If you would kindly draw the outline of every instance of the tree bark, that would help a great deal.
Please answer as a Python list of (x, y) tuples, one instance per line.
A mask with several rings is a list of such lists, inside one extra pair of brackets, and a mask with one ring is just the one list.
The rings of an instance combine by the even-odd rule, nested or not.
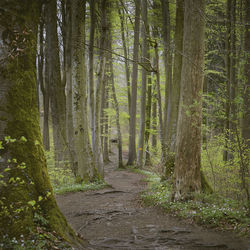
[[(50, 145), (49, 126), (49, 87), (47, 75), (48, 71), (47, 64), (47, 46), (45, 46), (44, 42), (44, 26), (45, 22), (44, 17), (44, 5), (42, 8), (39, 25), (38, 44), (39, 42), (38, 63), (38, 70), (40, 85), (43, 97), (43, 141), (44, 149), (47, 151), (51, 150), (50, 149)], [(44, 56), (44, 52), (45, 50), (45, 54)]]
[(173, 152), (175, 151), (177, 123), (178, 113), (179, 108), (180, 90), (181, 75), (182, 63), (183, 38), (184, 16), (184, 1), (182, 0), (177, 0), (176, 3), (176, 17), (175, 40), (174, 60), (173, 79), (173, 85), (172, 92), (171, 97), (172, 95), (171, 101), (172, 101), (169, 119), (169, 124), (167, 134), (168, 140), (171, 145), (170, 146), (170, 151)]
[(95, 163), (98, 173), (102, 176), (104, 175), (103, 164), (103, 158), (101, 146), (100, 136), (100, 126), (101, 106), (101, 102), (102, 88), (105, 75), (106, 56), (104, 52), (104, 50), (106, 47), (107, 25), (106, 9), (107, 5), (107, 0), (103, 0), (100, 4), (101, 14), (101, 21), (102, 19), (101, 28), (100, 49), (99, 61), (99, 65), (97, 75), (97, 80), (95, 96), (94, 123), (95, 121), (94, 134), (94, 139), (93, 150)]
[(72, 25), (73, 49), (73, 68), (74, 90), (74, 104), (76, 120), (75, 129), (75, 144), (78, 162), (77, 167), (77, 171), (78, 175), (82, 180), (87, 181), (91, 181), (95, 176), (95, 166), (89, 140), (88, 124), (87, 113), (87, 98), (85, 58), (85, 21), (86, 1), (78, 0), (72, 2), (72, 18), (73, 16)]
[(164, 129), (163, 134), (164, 139), (164, 143), (166, 144), (167, 149), (169, 149), (168, 134), (169, 122), (171, 106), (172, 94), (172, 61), (171, 46), (170, 41), (171, 43), (170, 35), (171, 31), (170, 20), (169, 5), (169, 1), (167, 0), (161, 0), (162, 6), (163, 28), (163, 37), (164, 53), (165, 75), (166, 79), (165, 80), (165, 96), (164, 117), (163, 125)]
[(177, 135), (176, 152), (174, 174), (174, 185), (173, 198), (176, 200), (184, 199), (189, 199), (193, 197), (194, 193), (199, 193), (201, 190), (201, 175), (200, 171), (201, 163), (201, 133), (202, 111), (203, 68), (204, 58), (204, 34), (205, 22), (204, 18), (205, 4), (205, 0), (191, 0), (189, 1), (185, 1), (184, 7), (184, 23), (183, 52), (185, 55), (183, 59), (181, 79), (181, 85), (180, 104), (178, 120)]
[(246, 10), (245, 17), (245, 45), (246, 57), (245, 72), (246, 80), (244, 88), (243, 96), (244, 100), (243, 112), (242, 125), (242, 136), (245, 144), (250, 148), (250, 2), (246, 0), (245, 1), (245, 12)]
[[(31, 230), (35, 232), (40, 225), (34, 218), (34, 210), (29, 202), (35, 202), (36, 213), (48, 220), (51, 232), (55, 231), (66, 240), (74, 240), (75, 235), (57, 206), (51, 185), (49, 180), (39, 124), (39, 117), (37, 107), (36, 82), (36, 73), (35, 66), (37, 29), (39, 18), (39, 12), (38, 1), (9, 1), (3, 0), (0, 4), (1, 11), (0, 20), (0, 58), (1, 62), (0, 69), (0, 139), (3, 143), (4, 149), (0, 151), (1, 157), (0, 172), (4, 177), (0, 179), (4, 181), (6, 185), (1, 184), (0, 191), (0, 209), (1, 213), (0, 228), (0, 238), (7, 234), (10, 240), (14, 237), (19, 238), (21, 235), (28, 236)], [(9, 137), (15, 139), (15, 142), (8, 143), (4, 138)], [(24, 168), (20, 168), (22, 163), (26, 164)], [(1, 214), (6, 210), (10, 213)], [(5, 171), (8, 166), (10, 171)], [(7, 161), (11, 159), (11, 163)]]
[(147, 42), (149, 32), (148, 31), (147, 10), (147, 1), (142, 1), (142, 25), (141, 29), (142, 37), (142, 63), (145, 67), (143, 67), (142, 68), (141, 92), (141, 95), (140, 102), (141, 100), (140, 117), (139, 140), (138, 141), (137, 162), (136, 163), (137, 167), (142, 167), (143, 165), (144, 148), (145, 128), (145, 123), (146, 101), (146, 97), (147, 81), (147, 77), (148, 73), (146, 69), (146, 67), (149, 64), (148, 47), (148, 40)]
[(138, 65), (139, 43), (139, 38), (140, 22), (140, 18), (141, 0), (135, 0), (135, 16), (134, 35), (133, 56), (132, 80), (131, 85), (131, 104), (129, 126), (129, 153), (127, 165), (133, 165), (136, 158), (136, 144), (135, 140), (136, 136), (136, 122), (137, 100), (137, 87), (138, 69)]
[(73, 96), (72, 73), (72, 1), (70, 0), (66, 0), (65, 3), (65, 24), (64, 22), (65, 30), (65, 45), (64, 43), (65, 49), (64, 47), (65, 53), (65, 69), (66, 91), (66, 115), (67, 141), (69, 149), (69, 153), (70, 161), (71, 168), (76, 177), (77, 173), (77, 156), (75, 150), (74, 132), (73, 115)]
[(55, 153), (55, 160), (57, 163), (64, 160), (68, 153), (67, 147), (66, 132), (66, 107), (65, 86), (61, 79), (60, 67), (59, 54), (59, 48), (57, 30), (57, 0), (50, 0), (46, 5), (47, 12), (46, 25), (47, 32), (46, 39), (47, 37), (48, 55), (48, 63), (50, 94), (51, 113), (52, 117), (53, 129), (54, 149)]
[(94, 140), (94, 129), (95, 125), (94, 114), (95, 105), (94, 86), (94, 41), (95, 37), (96, 17), (95, 11), (96, 5), (96, 1), (90, 1), (90, 29), (89, 48), (89, 97), (90, 117), (90, 122), (91, 134), (92, 144), (92, 148), (93, 150)]
[[(116, 113), (115, 116), (117, 130), (118, 146), (118, 168), (123, 168), (122, 146), (122, 138), (120, 122), (120, 121), (119, 102), (118, 102), (116, 94), (115, 84), (114, 77), (113, 63), (112, 54), (109, 55), (110, 70), (110, 74), (112, 93), (112, 98), (114, 103), (113, 105)], [(112, 51), (112, 35), (110, 31), (109, 36), (109, 50)], [(111, 26), (111, 23), (110, 24)]]
[[(148, 74), (147, 95), (146, 112), (146, 122), (145, 139), (145, 151), (146, 149), (145, 156), (145, 163), (146, 165), (150, 165), (150, 154), (149, 139), (151, 132), (150, 134), (151, 125), (151, 121), (152, 97), (152, 81), (151, 76), (152, 75)], [(148, 60), (150, 60), (150, 56), (147, 57), (149, 57)]]
[(126, 78), (127, 86), (128, 104), (128, 113), (130, 112), (131, 106), (131, 94), (130, 73), (130, 69), (129, 64), (127, 58), (128, 58), (127, 45), (125, 37), (124, 17), (124, 10), (122, 14), (120, 7), (117, 3), (119, 18), (120, 18), (121, 30), (121, 34), (123, 49), (123, 51), (125, 59), (125, 68)]

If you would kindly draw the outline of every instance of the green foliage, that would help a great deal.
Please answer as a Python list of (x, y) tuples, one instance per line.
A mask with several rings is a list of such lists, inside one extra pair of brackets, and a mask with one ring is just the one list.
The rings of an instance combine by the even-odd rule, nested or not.
[[(237, 231), (243, 234), (249, 233), (249, 225), (250, 221), (247, 209), (241, 204), (233, 199), (225, 198), (215, 193), (211, 194), (202, 194), (196, 195), (194, 200), (191, 200), (187, 202), (171, 202), (172, 190), (172, 186), (170, 182), (166, 181), (160, 181), (160, 178), (155, 177), (147, 179), (149, 186), (148, 190), (142, 194), (142, 198), (146, 204), (150, 205), (154, 205), (162, 207), (168, 212), (180, 217), (185, 218), (194, 222), (212, 227), (221, 227), (224, 229), (232, 229)], [(147, 173), (147, 177), (152, 174)]]
[(8, 235), (4, 235), (4, 236), (0, 244), (0, 249), (7, 249), (20, 250), (35, 249), (39, 250), (52, 249), (60, 249), (64, 250), (68, 249), (72, 249), (72, 247), (59, 236), (54, 232), (49, 232), (46, 228), (42, 226), (43, 227), (37, 227), (35, 232), (30, 230), (30, 234), (26, 238), (24, 235), (20, 235), (19, 239), (15, 237), (11, 238), (10, 239)]
[(91, 183), (79, 181), (77, 177), (75, 177), (72, 171), (69, 167), (67, 162), (63, 165), (59, 167), (55, 167), (54, 157), (53, 153), (49, 152), (46, 152), (47, 162), (48, 166), (48, 170), (51, 182), (53, 187), (53, 191), (57, 194), (61, 194), (69, 192), (74, 192), (92, 190), (96, 190), (101, 189), (108, 186), (107, 185), (104, 181), (99, 180)]
[[(228, 147), (227, 149), (232, 156), (232, 158), (228, 161), (223, 161), (223, 154), (225, 150), (225, 143), (226, 139), (224, 135), (220, 134), (210, 139), (204, 146), (202, 150), (202, 169), (208, 181), (213, 188), (215, 192), (227, 197), (237, 200), (246, 201), (246, 195), (242, 187), (242, 178), (243, 176), (249, 188), (250, 183), (250, 179), (248, 175), (242, 176), (242, 171), (247, 171), (246, 169), (242, 169), (242, 159), (240, 154), (237, 140), (235, 139), (228, 141)], [(242, 156), (248, 167), (249, 157), (249, 149), (243, 146), (241, 147), (245, 149), (245, 153)]]

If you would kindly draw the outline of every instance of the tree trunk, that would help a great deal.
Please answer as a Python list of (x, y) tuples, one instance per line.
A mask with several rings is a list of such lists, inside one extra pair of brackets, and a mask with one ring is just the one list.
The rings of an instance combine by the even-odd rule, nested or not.
[[(0, 192), (0, 209), (1, 213), (0, 228), (0, 242), (5, 234), (10, 240), (14, 237), (18, 238), (22, 235), (27, 236), (31, 231), (36, 232), (37, 228), (42, 226), (34, 218), (34, 213), (44, 218), (48, 221), (51, 232), (55, 231), (66, 240), (72, 240), (75, 238), (73, 230), (69, 227), (64, 217), (57, 206), (48, 175), (39, 124), (39, 117), (37, 107), (35, 57), (36, 59), (36, 40), (38, 21), (38, 1), (11, 1), (2, 0), (0, 6), (2, 11), (0, 17), (0, 37), (1, 43), (0, 52), (1, 62), (0, 69), (1, 73), (0, 80), (0, 139), (3, 143), (4, 148), (1, 152), (1, 157), (0, 172), (6, 185), (1, 185)], [(7, 143), (6, 136), (15, 139), (15, 142), (11, 142)], [(10, 171), (5, 171), (8, 166)], [(16, 50), (19, 48), (23, 49), (20, 51)], [(11, 164), (8, 160), (12, 160)], [(3, 214), (5, 210), (7, 213)]]
[(69, 150), (70, 162), (71, 168), (76, 177), (77, 173), (77, 156), (75, 150), (74, 134), (73, 113), (73, 97), (72, 74), (72, 1), (70, 0), (66, 0), (65, 5), (66, 12), (65, 15), (65, 37), (65, 68), (66, 90), (66, 117), (67, 135), (67, 139)]
[[(146, 111), (146, 123), (145, 140), (145, 150), (146, 148), (145, 157), (145, 163), (146, 165), (150, 165), (150, 154), (149, 139), (151, 132), (150, 134), (151, 125), (151, 121), (152, 97), (152, 81), (151, 76), (152, 75), (148, 74), (147, 98)], [(149, 61), (149, 58), (148, 59)]]
[(180, 90), (181, 75), (182, 63), (183, 38), (184, 16), (184, 1), (182, 0), (177, 0), (176, 5), (176, 17), (175, 40), (174, 62), (173, 77), (173, 83), (172, 92), (171, 97), (172, 95), (171, 102), (172, 100), (169, 120), (169, 124), (167, 134), (168, 132), (168, 140), (171, 145), (170, 146), (170, 151), (173, 152), (175, 151), (177, 123), (178, 113), (179, 108)]
[(250, 2), (246, 0), (245, 1), (245, 11), (246, 9), (245, 18), (245, 45), (246, 57), (245, 72), (246, 80), (243, 94), (244, 102), (243, 110), (242, 127), (242, 136), (245, 144), (250, 148)]
[(154, 66), (156, 70), (156, 86), (158, 109), (159, 125), (160, 137), (161, 147), (162, 153), (161, 162), (166, 162), (166, 153), (164, 139), (163, 125), (162, 110), (161, 92), (160, 83), (160, 76), (159, 61), (159, 57), (158, 44), (156, 40), (158, 34), (156, 26), (155, 25), (153, 35), (155, 39), (155, 45), (154, 50), (155, 54), (154, 59)]
[(118, 12), (120, 20), (121, 28), (121, 34), (123, 49), (123, 51), (125, 59), (125, 68), (126, 78), (127, 86), (128, 104), (128, 113), (130, 112), (131, 106), (131, 94), (130, 73), (130, 69), (129, 64), (127, 59), (128, 59), (127, 45), (125, 37), (124, 19), (124, 9), (122, 14), (120, 7), (117, 3)]
[(235, 21), (235, 16), (236, 12), (235, 7), (236, 3), (235, 0), (227, 0), (227, 18), (226, 47), (226, 51), (227, 51), (225, 60), (227, 77), (227, 97), (226, 108), (225, 137), (226, 135), (225, 149), (223, 157), (224, 161), (230, 160), (233, 156), (230, 150), (229, 141), (233, 141), (232, 128), (234, 127), (236, 120), (236, 105), (235, 101), (236, 77), (236, 44)]
[[(47, 56), (48, 55), (47, 50), (47, 46), (44, 46), (44, 21), (45, 23), (44, 16), (44, 8), (42, 8), (40, 20), (38, 41), (39, 43), (38, 68), (40, 85), (43, 96), (43, 142), (44, 148), (47, 152), (48, 151), (50, 150), (50, 146), (49, 125), (49, 89), (48, 78), (46, 73), (48, 73)], [(44, 67), (45, 69), (45, 75), (44, 72)], [(44, 54), (44, 50), (45, 52), (45, 57)], [(44, 62), (45, 60), (45, 64), (44, 66)]]
[(138, 143), (137, 160), (136, 166), (137, 164), (137, 167), (142, 167), (143, 165), (144, 148), (145, 128), (145, 122), (146, 102), (146, 97), (147, 81), (147, 77), (148, 73), (146, 69), (146, 67), (149, 63), (148, 48), (148, 40), (147, 42), (149, 32), (148, 31), (147, 10), (147, 1), (142, 1), (142, 25), (141, 29), (142, 37), (142, 60), (141, 60), (144, 67), (142, 67), (142, 71), (141, 90), (141, 99), (140, 120), (139, 139)]
[(94, 129), (95, 125), (94, 114), (95, 105), (94, 88), (94, 44), (95, 32), (96, 20), (96, 16), (95, 12), (96, 4), (95, 6), (96, 1), (90, 1), (90, 29), (89, 48), (89, 97), (90, 117), (90, 124), (91, 132), (92, 144), (92, 148), (93, 150), (94, 140)]
[(136, 145), (135, 141), (136, 135), (136, 122), (137, 100), (137, 85), (138, 69), (138, 65), (139, 43), (139, 38), (140, 22), (140, 18), (141, 0), (135, 0), (135, 18), (134, 31), (133, 60), (132, 79), (131, 86), (132, 84), (131, 95), (131, 104), (129, 126), (129, 153), (127, 165), (133, 165), (136, 158)]
[[(118, 148), (118, 168), (123, 168), (122, 146), (122, 138), (120, 122), (120, 121), (119, 102), (118, 102), (116, 94), (114, 78), (113, 62), (112, 55), (111, 53), (109, 57), (110, 69), (110, 74), (112, 93), (112, 98), (114, 103), (113, 105), (116, 113), (115, 115), (117, 130)], [(112, 35), (110, 31), (109, 36), (109, 50), (112, 51)], [(111, 23), (110, 24), (111, 26)], [(111, 30), (111, 27), (110, 28)]]
[(152, 139), (152, 147), (154, 151), (155, 152), (157, 148), (157, 97), (156, 86), (156, 82), (154, 85), (153, 92), (153, 96), (152, 113), (152, 128), (153, 132)]
[(94, 158), (98, 173), (102, 176), (104, 175), (103, 164), (103, 158), (101, 146), (100, 136), (100, 126), (101, 106), (101, 102), (102, 88), (105, 75), (106, 55), (105, 57), (104, 49), (106, 48), (107, 24), (106, 12), (107, 2), (108, 1), (104, 0), (100, 2), (101, 16), (101, 21), (102, 19), (101, 28), (100, 48), (99, 65), (97, 75), (97, 80), (95, 96), (94, 123), (95, 121), (94, 134), (94, 141), (93, 148)]
[(47, 10), (46, 17), (47, 15), (46, 24), (47, 33), (46, 38), (47, 38), (48, 54), (49, 83), (50, 89), (50, 99), (53, 129), (54, 148), (55, 154), (55, 160), (57, 163), (64, 160), (67, 154), (66, 131), (66, 107), (65, 86), (61, 80), (60, 66), (59, 55), (59, 48), (57, 30), (57, 0), (52, 0), (48, 2), (46, 8)]
[(164, 114), (164, 118), (163, 125), (164, 129), (163, 133), (164, 141), (167, 147), (167, 151), (169, 148), (168, 133), (169, 123), (169, 116), (171, 108), (172, 90), (172, 58), (170, 42), (171, 42), (170, 38), (171, 28), (170, 23), (169, 2), (168, 0), (161, 0), (162, 4), (163, 29), (163, 35), (164, 53), (165, 75), (166, 79), (165, 80), (165, 99)]
[(78, 162), (77, 169), (78, 176), (85, 181), (91, 181), (94, 176), (95, 172), (95, 167), (94, 163), (93, 156), (90, 146), (88, 129), (87, 108), (86, 70), (85, 65), (85, 7), (86, 1), (78, 0), (73, 2), (72, 3), (72, 26), (73, 48), (73, 68), (74, 90), (74, 99), (76, 123), (75, 128), (75, 144)]
[(192, 198), (195, 192), (199, 193), (201, 190), (201, 175), (200, 171), (201, 163), (201, 133), (202, 111), (203, 68), (204, 58), (204, 34), (205, 22), (204, 18), (205, 4), (205, 0), (192, 0), (188, 1), (185, 1), (184, 16), (184, 36), (183, 53), (184, 53), (181, 78), (181, 83), (180, 106), (179, 111), (177, 133), (176, 152), (174, 174), (174, 185), (173, 198), (176, 200)]
[(110, 62), (109, 60), (106, 64), (105, 73), (102, 89), (101, 108), (101, 125), (100, 123), (101, 129), (101, 142), (103, 153), (103, 161), (105, 162), (109, 162), (109, 158), (108, 141), (108, 115), (105, 110), (109, 107), (109, 84), (110, 80), (108, 76), (110, 68), (109, 66)]

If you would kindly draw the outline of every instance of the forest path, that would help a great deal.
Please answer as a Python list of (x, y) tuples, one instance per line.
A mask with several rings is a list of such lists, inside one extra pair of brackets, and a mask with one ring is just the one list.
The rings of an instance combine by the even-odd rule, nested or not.
[(146, 184), (143, 180), (144, 176), (124, 170), (124, 171), (115, 170), (116, 166), (112, 162), (105, 166), (105, 181), (113, 187), (95, 191), (71, 193), (57, 196), (57, 201), (60, 208), (73, 228), (89, 242), (88, 246), (81, 249), (96, 249), (100, 250), (107, 249), (141, 249), (162, 250), (169, 249), (173, 250), (178, 249), (234, 249), (238, 250), (243, 249), (249, 249), (246, 242), (241, 241), (228, 233), (224, 233), (202, 228), (194, 225), (190, 225), (176, 218), (174, 218), (157, 208), (143, 206), (140, 200), (140, 192), (146, 189)]

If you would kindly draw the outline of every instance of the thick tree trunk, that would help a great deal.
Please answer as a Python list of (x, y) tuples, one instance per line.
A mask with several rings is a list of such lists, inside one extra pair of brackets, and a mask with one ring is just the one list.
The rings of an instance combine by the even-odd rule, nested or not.
[(54, 150), (55, 152), (55, 161), (58, 162), (63, 161), (68, 154), (66, 138), (66, 107), (65, 86), (61, 80), (60, 66), (59, 55), (59, 48), (57, 30), (57, 0), (50, 0), (47, 4), (46, 8), (47, 12), (46, 25), (47, 32), (46, 39), (47, 37), (48, 55), (49, 81), (50, 91), (50, 97), (51, 111), (53, 127)]
[(138, 69), (138, 65), (139, 43), (139, 38), (140, 22), (140, 18), (141, 0), (135, 0), (135, 15), (134, 30), (133, 61), (132, 77), (131, 88), (131, 104), (129, 126), (129, 153), (127, 165), (133, 165), (136, 158), (136, 144), (135, 140), (136, 136), (136, 122), (137, 100), (137, 85)]
[(145, 128), (145, 124), (146, 102), (146, 97), (147, 81), (147, 77), (148, 73), (145, 67), (149, 64), (148, 41), (147, 42), (149, 32), (148, 31), (147, 10), (147, 1), (142, 1), (142, 26), (141, 30), (142, 36), (142, 63), (144, 66), (142, 69), (141, 91), (141, 95), (140, 102), (141, 100), (140, 117), (139, 139), (138, 142), (137, 161), (136, 163), (137, 167), (142, 167), (143, 165), (144, 148)]
[(180, 104), (178, 120), (177, 134), (176, 151), (174, 175), (174, 185), (173, 198), (176, 200), (191, 198), (195, 192), (201, 192), (201, 175), (200, 171), (201, 163), (201, 133), (202, 111), (203, 70), (204, 54), (204, 34), (205, 22), (204, 18), (205, 4), (205, 0), (191, 0), (189, 1), (185, 1), (184, 16), (184, 36), (183, 53), (184, 53), (181, 78), (181, 85)]
[[(36, 38), (38, 21), (38, 1), (7, 1), (3, 0), (0, 4), (1, 11), (0, 20), (0, 56), (1, 62), (0, 69), (1, 73), (0, 80), (0, 139), (3, 143), (4, 148), (1, 152), (1, 157), (0, 172), (6, 185), (1, 185), (0, 190), (0, 209), (1, 213), (0, 228), (0, 242), (4, 234), (10, 239), (14, 237), (18, 238), (22, 235), (27, 236), (31, 230), (35, 231), (41, 226), (34, 218), (34, 207), (36, 213), (48, 220), (51, 231), (55, 231), (65, 239), (71, 240), (75, 237), (74, 233), (67, 223), (57, 206), (48, 175), (40, 130), (37, 106), (36, 86), (35, 77), (36, 76), (35, 65)], [(4, 138), (9, 137), (15, 139), (15, 142), (7, 143)], [(7, 167), (11, 167), (9, 171), (5, 171)], [(17, 48), (22, 48), (22, 51), (18, 51)], [(22, 163), (26, 164), (22, 169)], [(11, 20), (11, 22), (6, 22), (6, 20)], [(7, 57), (11, 53), (12, 57)], [(11, 164), (8, 160), (12, 160)]]

